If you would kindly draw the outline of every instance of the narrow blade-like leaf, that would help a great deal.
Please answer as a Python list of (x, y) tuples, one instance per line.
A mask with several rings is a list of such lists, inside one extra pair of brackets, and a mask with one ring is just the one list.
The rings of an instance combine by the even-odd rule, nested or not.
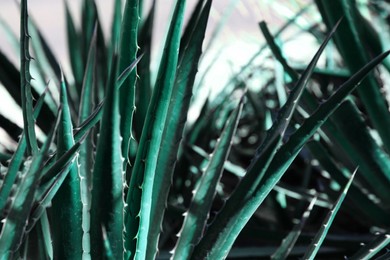
[(237, 127), (243, 104), (243, 99), (241, 99), (240, 103), (230, 117), (216, 145), (216, 147), (203, 174), (198, 187), (195, 191), (189, 210), (185, 213), (185, 217), (178, 241), (174, 250), (173, 259), (188, 259), (191, 255), (193, 249), (202, 237), (202, 233), (205, 228), (208, 217), (216, 191), (217, 185), (222, 175), (224, 164), (227, 159), (232, 143), (233, 138)]
[[(73, 162), (69, 168), (69, 173), (53, 200), (52, 212), (56, 212), (52, 218), (54, 253), (55, 257), (78, 258), (82, 257), (82, 205), (80, 193), (80, 183), (79, 172), (77, 164)], [(73, 132), (73, 128), (67, 94), (66, 85), (62, 76), (60, 99), (62, 107), (62, 112), (57, 135), (57, 151), (56, 158), (58, 159), (70, 149), (74, 145)]]
[(139, 147), (133, 169), (126, 201), (128, 208), (125, 213), (126, 217), (126, 228), (125, 237), (126, 257), (131, 259), (136, 258), (144, 259), (145, 257), (148, 238), (151, 209), (154, 176), (156, 169), (158, 155), (160, 148), (164, 126), (166, 120), (174, 82), (178, 60), (178, 53), (180, 41), (180, 34), (184, 16), (185, 4), (186, 0), (178, 0), (174, 12), (158, 74), (157, 80), (148, 111), (148, 115), (145, 121), (145, 125), (143, 129)]
[(26, 229), (28, 222), (27, 222), (34, 198), (34, 194), (37, 188), (39, 180), (41, 176), (41, 168), (53, 139), (55, 130), (58, 125), (61, 112), (59, 109), (59, 115), (56, 123), (52, 131), (46, 140), (40, 151), (33, 156), (31, 164), (22, 179), (14, 198), (9, 211), (5, 219), (5, 221), (0, 234), (0, 255), (5, 258), (11, 258), (20, 246), (25, 235)]
[(286, 259), (292, 250), (298, 238), (301, 233), (304, 226), (307, 220), (308, 219), (318, 197), (314, 197), (305, 211), (300, 221), (294, 227), (292, 231), (288, 234), (286, 238), (283, 239), (282, 243), (275, 253), (271, 256), (271, 259), (280, 260)]
[(331, 210), (327, 215), (322, 224), (320, 229), (316, 235), (304, 256), (303, 259), (310, 259), (310, 260), (314, 259), (325, 238), (334, 219), (341, 205), (345, 198), (349, 188), (351, 185), (354, 177), (356, 173), (356, 169), (355, 171), (351, 176), (349, 181), (344, 188), (341, 193), (335, 204)]
[[(3, 211), (5, 207), (7, 202), (13, 185), (16, 179), (23, 161), (25, 152), (27, 148), (26, 138), (24, 133), (22, 133), (16, 150), (11, 159), (3, 184), (0, 188), (0, 216), (3, 216)], [(34, 112), (34, 119), (38, 116), (41, 110), (42, 106), (44, 102), (44, 98), (46, 94), (46, 90), (40, 97), (35, 107)]]
[(163, 219), (170, 186), (178, 154), (180, 143), (183, 136), (184, 128), (190, 104), (194, 82), (202, 49), (202, 44), (207, 24), (212, 1), (207, 1), (207, 5), (196, 14), (198, 22), (192, 26), (192, 35), (186, 40), (186, 45), (181, 54), (179, 62), (173, 90), (173, 95), (168, 112), (169, 116), (166, 122), (161, 145), (161, 152), (159, 153), (155, 176), (155, 182), (153, 188), (152, 209), (150, 227), (150, 232), (148, 240), (147, 258), (154, 258), (157, 251), (157, 246), (160, 229)]
[(105, 101), (99, 140), (97, 146), (96, 157), (93, 171), (92, 180), (91, 223), (91, 258), (100, 258), (103, 254), (103, 242), (102, 225), (107, 229), (107, 236), (112, 246), (112, 250), (115, 258), (120, 260), (123, 256), (123, 244), (122, 240), (123, 224), (123, 193), (124, 179), (122, 167), (121, 144), (119, 109), (119, 94), (116, 85), (116, 66), (111, 68), (110, 79), (106, 88), (107, 94)]
[(21, 84), (21, 96), (23, 115), (24, 129), (26, 134), (27, 150), (28, 154), (36, 154), (38, 151), (38, 147), (35, 130), (35, 121), (33, 115), (33, 110), (31, 84), (30, 65), (31, 57), (29, 51), (29, 44), (28, 23), (28, 13), (27, 0), (23, 0), (21, 3), (21, 13), (20, 32), (21, 52), (20, 56), (21, 60), (21, 68), (20, 72)]
[[(126, 69), (130, 63), (136, 59), (138, 50), (138, 41), (137, 43), (139, 20), (139, 4), (140, 0), (127, 0), (125, 4), (125, 8), (123, 17), (119, 47), (119, 61), (118, 73), (120, 73)], [(131, 69), (130, 73), (120, 90), (119, 102), (120, 110), (120, 122), (122, 141), (122, 155), (125, 159), (124, 164), (124, 168), (126, 171), (128, 160), (129, 144), (132, 137), (132, 132), (133, 116), (135, 108), (135, 85), (137, 77), (136, 70)]]

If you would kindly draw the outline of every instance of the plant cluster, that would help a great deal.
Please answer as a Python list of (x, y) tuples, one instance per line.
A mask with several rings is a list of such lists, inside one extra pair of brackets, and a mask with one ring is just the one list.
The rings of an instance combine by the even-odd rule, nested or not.
[[(302, 30), (314, 35), (320, 44), (317, 53), (304, 67), (294, 67), (283, 54), (283, 46), (277, 39), (284, 29), (295, 25), (295, 20), (305, 13), (306, 7), (273, 36), (265, 22), (258, 24), (267, 42), (256, 55), (270, 48), (277, 72), (266, 73), (266, 68), (253, 65), (252, 60), (232, 78), (215, 99), (207, 99), (193, 124), (187, 119), (192, 97), (202, 82), (195, 80), (202, 57), (202, 48), (213, 0), (198, 0), (185, 27), (186, 0), (176, 0), (155, 82), (151, 70), (151, 52), (156, 0), (143, 18), (143, 0), (126, 0), (122, 9), (122, 0), (116, 0), (110, 37), (105, 37), (94, 0), (83, 0), (81, 26), (76, 25), (70, 11), (66, 8), (67, 32), (72, 75), (64, 75), (60, 65), (39, 29), (28, 16), (27, 0), (20, 2), (20, 40), (16, 39), (5, 23), (0, 24), (20, 53), (19, 69), (0, 50), (0, 83), (23, 111), (23, 128), (7, 117), (0, 115), (0, 126), (17, 145), (3, 147), (0, 153), (1, 168), (0, 183), (0, 259), (7, 259), (234, 259), (245, 259), (301, 257), (305, 259), (340, 259), (346, 256), (352, 259), (389, 259), (390, 193), (390, 116), (386, 90), (390, 67), (385, 46), (390, 34), (388, 19), (389, 4), (379, 1), (360, 3), (353, 0), (330, 1), (318, 0), (310, 3), (322, 17), (323, 23)], [(250, 83), (254, 77), (269, 77), (261, 88), (252, 89)], [(320, 56), (328, 49), (324, 68), (317, 66)], [(45, 88), (48, 77), (59, 89)], [(363, 7), (371, 15), (372, 23), (362, 14)], [(385, 29), (380, 33), (375, 29), (379, 26)]]

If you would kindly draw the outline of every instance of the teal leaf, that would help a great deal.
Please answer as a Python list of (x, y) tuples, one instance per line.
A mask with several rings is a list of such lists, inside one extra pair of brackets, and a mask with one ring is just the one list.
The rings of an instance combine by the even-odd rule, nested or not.
[(280, 260), (286, 259), (292, 250), (298, 238), (301, 233), (304, 226), (307, 220), (308, 219), (318, 197), (314, 197), (311, 201), (309, 205), (303, 214), (301, 219), (300, 219), (299, 223), (297, 223), (289, 233), (283, 240), (281, 245), (280, 246), (274, 254), (272, 254), (271, 259)]
[(169, 116), (166, 121), (166, 125), (163, 134), (160, 151), (158, 158), (153, 189), (150, 232), (148, 238), (147, 258), (154, 258), (157, 251), (158, 238), (160, 233), (160, 227), (162, 223), (170, 186), (179, 153), (179, 147), (182, 139), (193, 90), (193, 86), (198, 67), (198, 63), (202, 52), (202, 44), (205, 33), (212, 1), (207, 1), (206, 5), (196, 13), (192, 14), (197, 17), (197, 23), (193, 24), (192, 28), (186, 27), (193, 32), (186, 41), (185, 48), (183, 46), (183, 52), (179, 54), (179, 63), (173, 89), (173, 94), (168, 111)]
[[(123, 16), (119, 46), (119, 60), (118, 73), (124, 71), (128, 66), (132, 62), (136, 59), (138, 50), (138, 40), (139, 12), (139, 0), (127, 0), (125, 4), (125, 8)], [(130, 74), (122, 85), (119, 97), (120, 99), (119, 104), (120, 116), (121, 114), (120, 121), (121, 135), (123, 139), (121, 148), (123, 157), (125, 158), (124, 165), (124, 169), (126, 170), (128, 162), (128, 158), (130, 139), (132, 138), (133, 122), (133, 117), (135, 109), (135, 87), (137, 76), (136, 70), (131, 69)]]
[[(331, 28), (335, 22), (341, 17), (345, 17), (344, 22), (341, 24), (340, 29), (335, 35), (335, 41), (337, 48), (350, 71), (354, 73), (370, 61), (370, 55), (379, 55), (382, 51), (381, 43), (377, 40), (379, 39), (378, 33), (371, 29), (367, 35), (367, 26), (371, 26), (360, 13), (355, 2), (356, 1), (332, 1), (316, 0), (315, 2), (327, 27)], [(372, 72), (361, 84), (365, 86), (356, 90), (371, 120), (374, 127), (378, 132), (387, 150), (390, 151), (390, 135), (387, 133), (390, 128), (390, 118), (387, 104), (382, 92), (380, 82)]]
[(166, 120), (174, 82), (178, 60), (178, 53), (180, 41), (180, 34), (184, 16), (185, 0), (178, 0), (176, 6), (171, 22), (163, 55), (160, 66), (156, 83), (145, 122), (134, 166), (132, 170), (128, 194), (126, 200), (128, 207), (125, 212), (126, 217), (125, 222), (126, 227), (125, 238), (126, 258), (145, 258), (149, 229), (154, 178), (165, 122)]
[[(20, 171), (20, 168), (25, 158), (24, 155), (26, 151), (27, 147), (26, 138), (24, 133), (22, 133), (19, 141), (18, 146), (10, 161), (6, 175), (3, 184), (0, 188), (0, 216), (2, 216), (5, 208), (13, 185)], [(44, 102), (44, 98), (46, 94), (46, 90), (38, 100), (34, 110), (34, 117), (36, 118), (40, 112)]]
[(29, 51), (29, 44), (28, 21), (28, 13), (27, 0), (23, 0), (21, 3), (21, 10), (20, 31), (21, 53), (20, 57), (21, 61), (21, 68), (20, 73), (21, 83), (21, 96), (23, 115), (23, 119), (24, 127), (26, 135), (27, 149), (28, 154), (36, 154), (38, 151), (38, 147), (35, 130), (35, 121), (33, 115), (33, 101), (32, 96), (31, 85), (30, 62), (32, 58), (31, 57)]
[[(56, 213), (52, 217), (52, 225), (53, 235), (54, 253), (55, 257), (78, 258), (82, 257), (82, 236), (83, 232), (82, 227), (82, 204), (80, 192), (80, 185), (79, 170), (76, 163), (72, 162), (70, 166), (68, 175), (64, 180), (56, 195), (53, 200), (53, 206), (51, 210)], [(62, 112), (57, 134), (57, 151), (56, 156), (57, 160), (69, 150), (74, 145), (73, 132), (73, 128), (67, 94), (68, 96), (67, 88), (63, 76), (62, 78), (60, 96), (60, 101), (62, 108)]]
[(53, 176), (49, 182), (40, 185), (37, 190), (35, 196), (35, 202), (31, 211), (27, 228), (26, 227), (27, 232), (33, 228), (36, 223), (45, 211), (51, 204), (52, 200), (57, 193), (65, 179), (69, 173), (69, 169), (71, 168), (79, 150), (81, 142), (74, 144), (74, 145), (51, 165), (46, 165), (43, 169), (43, 175)]
[(351, 175), (350, 179), (342, 191), (335, 204), (331, 210), (329, 212), (323, 222), (320, 229), (314, 238), (309, 247), (303, 258), (304, 259), (310, 259), (310, 260), (314, 259), (326, 236), (341, 205), (345, 198), (349, 188), (351, 185), (354, 177), (356, 173), (356, 169), (355, 172)]
[(217, 185), (222, 175), (223, 169), (231, 148), (233, 138), (238, 125), (243, 104), (243, 97), (239, 104), (229, 118), (212, 154), (208, 164), (200, 180), (199, 185), (194, 192), (194, 196), (188, 211), (184, 214), (185, 217), (183, 225), (178, 237), (179, 237), (174, 250), (173, 259), (187, 259), (191, 256), (193, 249), (202, 237), (203, 230), (205, 229), (208, 217), (216, 191)]
[(103, 255), (103, 238), (102, 227), (106, 227), (108, 240), (112, 246), (112, 251), (115, 258), (120, 260), (123, 256), (123, 245), (122, 241), (123, 221), (123, 193), (124, 179), (122, 167), (123, 160), (121, 154), (121, 140), (120, 129), (119, 106), (119, 95), (116, 83), (116, 67), (111, 67), (110, 79), (106, 88), (107, 92), (104, 105), (100, 133), (97, 146), (95, 161), (92, 177), (91, 224), (91, 258), (97, 258)]
[(24, 174), (15, 195), (12, 203), (10, 206), (9, 212), (6, 216), (5, 221), (0, 234), (0, 255), (6, 258), (11, 258), (19, 248), (25, 236), (26, 229), (28, 222), (29, 213), (33, 204), (34, 194), (38, 186), (41, 175), (41, 169), (43, 165), (45, 157), (46, 157), (53, 139), (55, 131), (58, 125), (61, 112), (60, 109), (55, 126), (47, 138), (41, 150), (32, 157), (32, 161), (27, 170)]

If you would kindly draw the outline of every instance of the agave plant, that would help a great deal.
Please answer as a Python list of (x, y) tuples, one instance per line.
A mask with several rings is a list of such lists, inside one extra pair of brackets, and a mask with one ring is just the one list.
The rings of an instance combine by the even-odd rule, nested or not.
[[(290, 254), (307, 258), (350, 255), (355, 259), (369, 258), (379, 253), (390, 241), (388, 233), (390, 211), (387, 207), (390, 165), (387, 130), (388, 114), (386, 100), (380, 91), (379, 71), (373, 71), (380, 63), (381, 73), (388, 73), (386, 58), (390, 52), (383, 52), (378, 34), (360, 14), (359, 9), (354, 1), (329, 2), (315, 1), (330, 33), (316, 32), (321, 45), (311, 61), (302, 69), (291, 66), (265, 22), (260, 22), (260, 28), (282, 72), (291, 79), (287, 85), (273, 73), (268, 85), (256, 91), (250, 88), (245, 72), (234, 75), (228, 85), (215, 100), (207, 100), (194, 124), (187, 120), (199, 64), (212, 1), (198, 0), (185, 27), (183, 23), (186, 7), (186, 0), (176, 0), (155, 83), (151, 76), (151, 46), (156, 0), (145, 18), (141, 16), (144, 2), (137, 0), (126, 0), (123, 10), (121, 0), (115, 1), (111, 34), (108, 42), (102, 30), (95, 2), (91, 0), (83, 1), (81, 27), (76, 26), (70, 11), (66, 9), (68, 41), (72, 75), (62, 73), (60, 64), (37, 27), (28, 17), (27, 0), (20, 2), (21, 24), (20, 41), (13, 40), (20, 47), (20, 69), (16, 68), (4, 53), (0, 53), (0, 82), (22, 109), (23, 129), (10, 120), (2, 117), (0, 125), (17, 144), (1, 151), (0, 213), (2, 217), (0, 239), (0, 256), (5, 259), (208, 259), (242, 258), (246, 257), (284, 259)], [(349, 71), (340, 74), (335, 67), (317, 68), (316, 63), (332, 38)], [(356, 215), (354, 219), (366, 232), (327, 235), (331, 226), (345, 232), (335, 218), (341, 207), (341, 216)], [(51, 78), (57, 88), (45, 87), (45, 78)], [(31, 76), (32, 69), (38, 73), (34, 81)], [(382, 6), (374, 6), (378, 17)], [(364, 44), (374, 47), (368, 51), (363, 48)], [(3, 25), (11, 39), (13, 34)], [(252, 61), (245, 68), (251, 70)], [(362, 241), (369, 244), (360, 248)]]

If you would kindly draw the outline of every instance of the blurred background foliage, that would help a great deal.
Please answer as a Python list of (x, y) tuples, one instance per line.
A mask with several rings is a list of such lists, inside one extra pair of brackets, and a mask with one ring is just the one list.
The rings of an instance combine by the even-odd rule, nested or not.
[[(242, 230), (229, 254), (229, 258), (246, 259), (300, 257), (313, 251), (311, 244), (316, 234), (327, 235), (315, 259), (368, 259), (375, 256), (379, 259), (388, 259), (390, 215), (390, 130), (389, 101), (390, 67), (389, 58), (384, 58), (360, 85), (328, 120), (321, 120), (322, 127), (313, 134), (299, 131), (322, 104), (331, 104), (336, 107), (337, 102), (328, 102), (349, 78), (355, 79), (356, 73), (373, 59), (390, 48), (389, 14), (390, 4), (386, 1), (364, 0), (320, 1), (242, 1), (213, 1), (199, 68), (192, 89), (193, 94), (180, 148), (176, 147), (177, 162), (173, 172), (173, 181), (168, 194), (159, 242), (159, 258), (167, 258), (170, 251), (178, 245), (177, 236), (183, 225), (183, 214), (191, 209), (194, 199), (193, 191), (202, 190), (204, 171), (213, 160), (219, 138), (229, 129), (228, 119), (236, 115), (237, 127), (227, 159), (220, 159), (221, 179), (215, 185), (215, 196), (206, 222), (210, 225), (232, 196), (233, 190), (239, 190), (252, 166), (264, 155), (263, 145), (272, 142), (272, 124), (279, 126), (278, 115), (283, 107), (291, 108), (292, 117), (281, 133), (280, 146), (275, 145), (273, 160), (261, 181), (276, 179), (269, 193)], [(115, 62), (111, 57), (115, 32), (110, 31), (113, 3), (95, 1), (98, 13), (85, 9), (77, 10), (82, 3), (67, 2), (70, 11), (64, 18), (65, 11), (52, 13), (60, 25), (51, 24), (46, 15), (53, 3), (49, 1), (30, 1), (30, 14), (35, 24), (30, 30), (33, 60), (31, 66), (33, 96), (37, 99), (48, 85), (41, 112), (36, 121), (38, 144), (44, 143), (56, 118), (58, 104), (66, 102), (60, 98), (60, 85), (64, 83), (58, 61), (63, 69), (69, 93), (69, 114), (75, 126), (73, 130), (79, 130), (82, 122), (78, 109), (81, 105), (82, 91), (88, 71), (85, 65), (90, 63), (88, 52), (96, 50), (96, 70), (93, 78), (95, 90), (88, 113), (96, 109), (107, 94), (105, 84), (110, 81), (110, 70)], [(158, 68), (164, 67), (163, 45), (173, 11), (174, 1), (157, 2), (157, 10), (152, 9), (152, 2), (144, 2), (139, 28), (138, 43), (144, 55), (138, 66), (138, 88), (145, 87), (135, 94), (136, 109), (131, 133), (136, 141), (129, 144), (129, 161), (136, 163), (148, 114), (148, 104), (152, 97), (154, 82), (158, 81)], [(17, 24), (2, 7), (0, 15), (4, 39), (0, 42), (1, 50), (0, 81), (2, 85), (0, 113), (1, 140), (0, 147), (2, 181), (10, 166), (8, 161), (16, 151), (23, 124), (21, 95), (10, 86), (19, 85), (19, 49)], [(308, 69), (309, 62), (341, 17), (341, 22), (314, 69)], [(310, 73), (298, 105), (289, 105), (294, 86), (298, 86), (305, 73)], [(294, 155), (288, 147), (298, 133), (309, 141)], [(197, 1), (188, 1), (184, 24), (189, 23)], [(43, 215), (42, 226), (59, 220), (52, 216), (56, 203), (54, 198), (52, 212)], [(96, 127), (87, 153), (94, 154), (99, 140)], [(98, 14), (103, 23), (94, 29), (85, 17)], [(345, 186), (350, 190), (337, 213), (337, 206)], [(272, 173), (291, 159), (285, 170), (281, 170), (280, 182)], [(156, 14), (152, 34), (147, 33), (149, 19), (152, 15)], [(268, 194), (262, 183), (254, 189)], [(127, 185), (131, 186), (130, 175), (125, 167)], [(194, 250), (199, 253), (206, 242), (201, 242)], [(329, 223), (325, 231), (321, 229), (324, 219)], [(70, 26), (71, 17), (82, 17), (74, 19), (75, 27)], [(77, 33), (81, 40), (75, 45)], [(329, 214), (336, 208), (337, 216)], [(242, 106), (241, 116), (236, 108)], [(351, 186), (352, 174), (357, 170)], [(76, 61), (83, 63), (80, 70)], [(243, 95), (245, 102), (238, 102)]]

